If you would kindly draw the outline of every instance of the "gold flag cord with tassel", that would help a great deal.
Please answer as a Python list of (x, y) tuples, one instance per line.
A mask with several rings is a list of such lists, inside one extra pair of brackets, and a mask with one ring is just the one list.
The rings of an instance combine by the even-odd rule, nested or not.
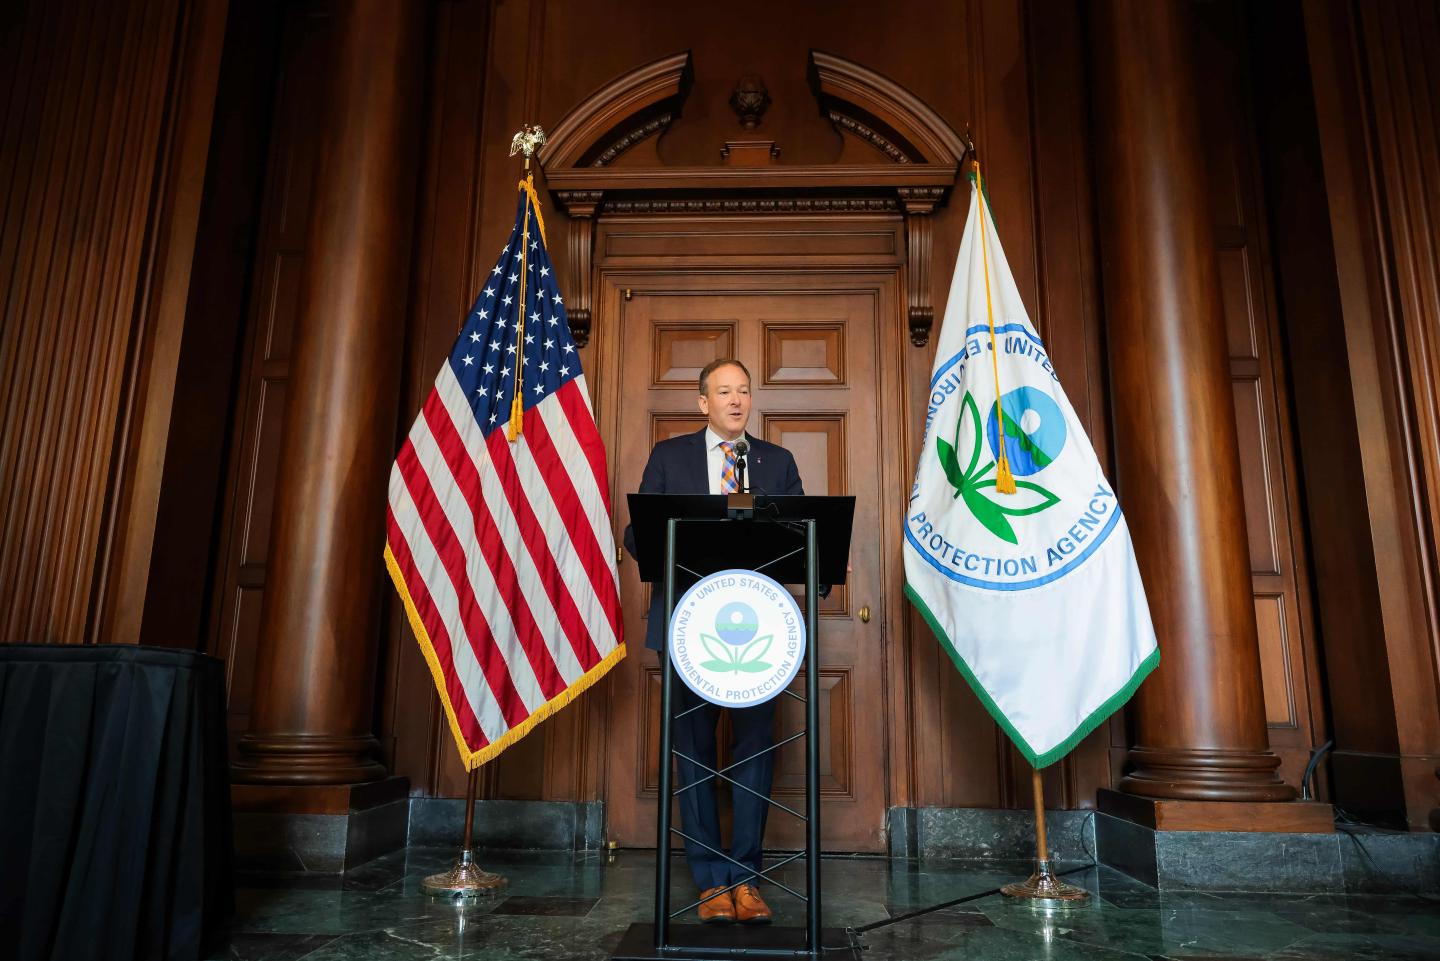
[[(516, 332), (517, 355), (515, 385), (507, 431), (507, 439), (511, 442), (516, 441), (522, 433), (523, 423), (523, 405), (522, 378), (524, 359), (525, 313), (527, 302), (529, 231), (530, 211), (534, 212), (541, 235), (541, 243), (545, 238), (544, 227), (533, 182), (533, 174), (527, 173), (526, 178), (518, 183), (518, 189), (526, 194), (526, 206), (522, 229), (522, 238), (519, 309), (517, 313)], [(530, 163), (527, 156), (526, 167)]]
[(986, 201), (978, 158), (974, 163), (979, 210), (980, 237), (992, 360), (996, 389), (995, 407), (998, 429), (998, 449), (995, 488), (999, 494), (1016, 494), (1017, 487), (1008, 460), (1005, 438), (1005, 418), (1001, 402), (1002, 395), (998, 366), (999, 347), (997, 342), (988, 265), (988, 248), (985, 223)]

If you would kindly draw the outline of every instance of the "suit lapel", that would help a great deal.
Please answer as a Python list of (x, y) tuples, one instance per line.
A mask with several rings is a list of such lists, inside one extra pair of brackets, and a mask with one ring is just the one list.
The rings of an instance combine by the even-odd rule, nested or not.
[(770, 459), (761, 447), (762, 443), (750, 436), (750, 453), (747, 459), (747, 470), (751, 492), (771, 492), (770, 477)]
[(705, 440), (705, 427), (698, 432), (691, 435), (691, 452), (687, 459), (691, 476), (691, 488), (695, 493), (709, 494), (708, 461)]

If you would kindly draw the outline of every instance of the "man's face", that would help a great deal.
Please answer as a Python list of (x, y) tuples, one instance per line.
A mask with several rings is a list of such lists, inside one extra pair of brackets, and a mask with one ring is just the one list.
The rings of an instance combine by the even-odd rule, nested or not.
[(711, 372), (707, 379), (706, 390), (698, 399), (699, 409), (706, 417), (711, 428), (723, 439), (733, 440), (739, 437), (747, 424), (751, 407), (750, 380), (742, 369), (734, 365), (725, 365)]

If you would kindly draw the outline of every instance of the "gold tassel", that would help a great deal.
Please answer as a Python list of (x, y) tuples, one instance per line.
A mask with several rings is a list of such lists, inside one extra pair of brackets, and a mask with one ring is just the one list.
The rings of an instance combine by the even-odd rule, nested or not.
[(995, 411), (998, 431), (998, 450), (995, 489), (999, 494), (1016, 494), (1017, 488), (1008, 460), (1005, 436), (1005, 418), (1001, 402), (1002, 394), (998, 366), (999, 347), (997, 343), (988, 267), (988, 250), (985, 227), (985, 207), (986, 203), (979, 161), (974, 159), (982, 252), (992, 363), (996, 389)]
[(521, 436), (523, 424), (523, 381), (525, 314), (527, 299), (529, 229), (529, 216), (532, 203), (538, 202), (533, 187), (533, 175), (527, 174), (526, 179), (519, 182), (519, 190), (526, 195), (527, 200), (522, 216), (522, 233), (519, 302), (516, 325), (516, 343), (517, 347), (515, 381), (510, 416), (507, 428), (507, 440), (513, 443)]
[[(517, 396), (512, 399), (510, 417), (507, 427), (507, 441), (514, 442), (521, 435), (523, 423), (523, 407), (521, 397)], [(1008, 464), (1006, 468), (1008, 475)]]
[(1015, 494), (1017, 490), (1016, 484), (1008, 460), (1005, 450), (1002, 446), (997, 463), (997, 470), (995, 488), (998, 493), (1005, 494)]

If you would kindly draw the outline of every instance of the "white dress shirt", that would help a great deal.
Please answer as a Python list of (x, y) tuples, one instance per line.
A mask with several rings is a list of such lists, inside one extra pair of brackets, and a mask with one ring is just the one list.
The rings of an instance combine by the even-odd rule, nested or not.
[[(725, 453), (719, 445), (725, 440), (714, 432), (713, 428), (707, 426), (705, 434), (707, 457), (707, 469), (709, 477), (709, 493), (713, 495), (722, 493), (721, 486), (721, 481), (726, 459)], [(749, 441), (746, 435), (743, 431), (737, 439), (731, 442), (732, 446), (742, 440)], [(750, 487), (747, 469), (745, 481), (746, 487)]]

